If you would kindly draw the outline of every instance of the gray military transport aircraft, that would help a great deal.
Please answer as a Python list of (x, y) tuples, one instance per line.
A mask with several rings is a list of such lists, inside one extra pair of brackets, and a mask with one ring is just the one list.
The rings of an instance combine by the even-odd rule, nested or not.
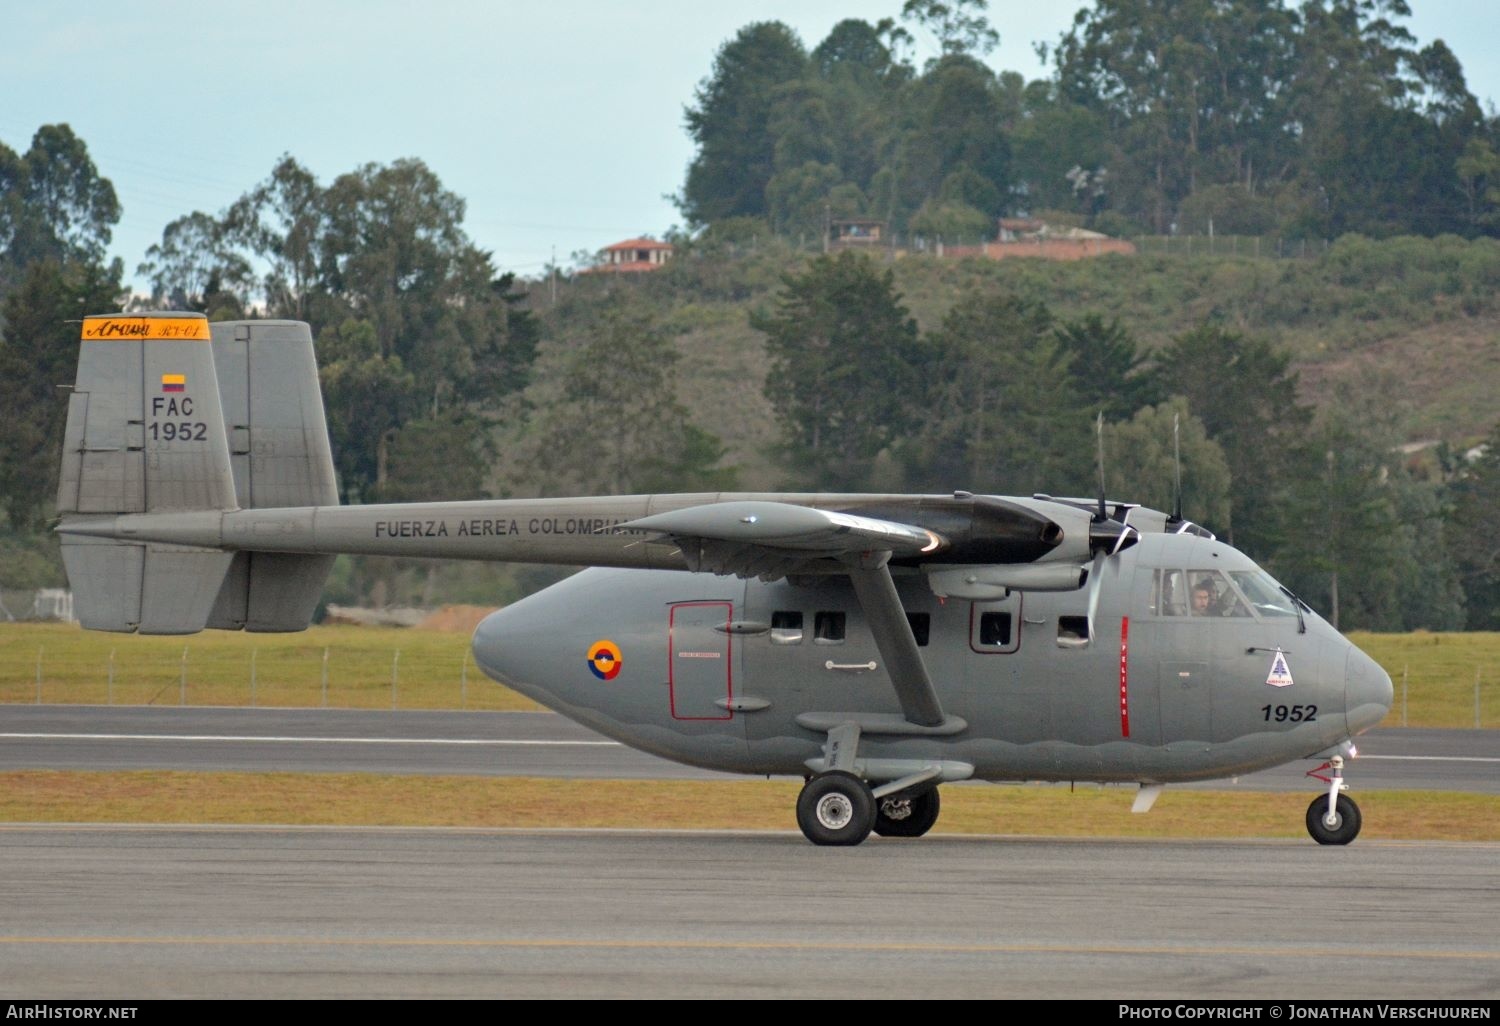
[(1308, 832), (1321, 844), (1349, 844), (1362, 823), (1341, 776), (1354, 737), (1382, 720), (1393, 700), (1389, 675), (1247, 557), (1180, 517), (1124, 503), (1039, 496), (713, 493), (339, 506), (309, 326), (284, 320), (209, 324), (200, 314), (105, 314), (84, 319), (77, 384), (70, 395), (58, 504), (63, 558), (85, 628), (162, 635), (218, 629), (276, 632), (306, 628), (336, 553), (494, 560), (592, 567), (484, 619), (471, 641), (476, 662), (492, 678), (611, 738), (670, 759), (715, 770), (804, 776), (796, 820), (813, 844), (856, 845), (869, 835), (920, 837), (939, 817), (939, 784), (952, 780), (1136, 782), (1135, 810), (1146, 811), (1166, 783), (1229, 777), (1300, 759), (1325, 760), (1307, 775), (1324, 782), (1305, 815)]

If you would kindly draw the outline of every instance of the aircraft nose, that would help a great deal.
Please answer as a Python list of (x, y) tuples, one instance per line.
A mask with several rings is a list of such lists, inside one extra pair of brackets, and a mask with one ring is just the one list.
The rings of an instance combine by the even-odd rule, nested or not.
[(1390, 677), (1375, 661), (1357, 647), (1351, 645), (1346, 659), (1346, 712), (1349, 734), (1353, 736), (1378, 724), (1389, 712), (1393, 699), (1393, 685)]
[(545, 702), (547, 698), (540, 694), (548, 667), (555, 663), (547, 629), (556, 630), (555, 618), (546, 617), (546, 601), (542, 595), (536, 595), (491, 614), (478, 625), (472, 638), (471, 649), (476, 664), (489, 677), (513, 689)]

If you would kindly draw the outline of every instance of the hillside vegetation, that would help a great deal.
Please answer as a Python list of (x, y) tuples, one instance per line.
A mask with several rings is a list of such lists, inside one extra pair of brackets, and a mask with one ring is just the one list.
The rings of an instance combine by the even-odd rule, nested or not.
[[(1340, 403), (1388, 422), (1398, 442), (1444, 441), (1459, 449), (1480, 443), (1500, 419), (1500, 239), (1402, 238), (1379, 240), (1347, 236), (1295, 258), (1220, 255), (1232, 242), (1216, 239), (1217, 254), (1207, 254), (1208, 239), (1199, 239), (1199, 252), (1154, 253), (1070, 262), (941, 258), (928, 254), (888, 257), (898, 291), (922, 330), (932, 330), (961, 296), (974, 291), (1016, 294), (1046, 304), (1060, 320), (1096, 313), (1119, 319), (1150, 353), (1207, 320), (1265, 339), (1291, 356), (1301, 400), (1319, 409)], [(778, 428), (759, 385), (768, 368), (763, 335), (750, 327), (750, 314), (772, 303), (784, 273), (798, 273), (813, 256), (772, 238), (726, 247), (688, 245), (678, 261), (647, 280), (575, 276), (543, 318), (558, 337), (607, 294), (628, 290), (653, 305), (683, 355), (678, 392), (698, 423), (720, 434), (749, 486), (775, 485), (778, 471), (764, 456), (778, 439)]]

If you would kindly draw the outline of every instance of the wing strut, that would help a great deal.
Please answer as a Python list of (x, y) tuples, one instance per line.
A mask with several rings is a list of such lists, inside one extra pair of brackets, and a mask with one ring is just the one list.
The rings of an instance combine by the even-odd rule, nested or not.
[(944, 723), (945, 716), (929, 676), (887, 565), (890, 553), (882, 552), (879, 566), (873, 569), (862, 566), (850, 566), (848, 573), (896, 692), (906, 719), (917, 725), (935, 727)]

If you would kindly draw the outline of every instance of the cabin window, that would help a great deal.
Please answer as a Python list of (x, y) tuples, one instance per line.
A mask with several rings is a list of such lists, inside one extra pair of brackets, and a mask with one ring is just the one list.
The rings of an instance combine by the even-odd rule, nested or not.
[(845, 613), (841, 611), (818, 611), (815, 616), (815, 641), (819, 643), (830, 644), (842, 643), (845, 639)]
[(1024, 622), (1021, 616), (1021, 604), (1022, 596), (1019, 592), (1004, 599), (971, 603), (969, 614), (969, 647), (972, 652), (986, 655), (1009, 654), (1018, 651)]
[(986, 612), (981, 614), (979, 629), (979, 645), (989, 647), (1003, 648), (1011, 645), (1012, 631), (1012, 617), (1010, 612)]
[(771, 640), (773, 644), (799, 644), (803, 638), (803, 614), (799, 611), (774, 611), (772, 615), (771, 628)]
[(923, 612), (907, 612), (906, 616), (918, 646), (924, 647), (929, 644), (930, 632), (930, 614)]
[(1058, 629), (1057, 644), (1061, 647), (1082, 647), (1088, 644), (1089, 638), (1089, 622), (1087, 616), (1065, 615), (1058, 618)]

